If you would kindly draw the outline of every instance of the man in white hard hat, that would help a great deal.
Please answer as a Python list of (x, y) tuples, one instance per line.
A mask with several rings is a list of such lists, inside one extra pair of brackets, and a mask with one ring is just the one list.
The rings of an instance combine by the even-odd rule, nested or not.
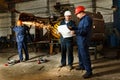
[[(58, 67), (62, 67), (66, 66), (66, 52), (68, 55), (68, 67), (70, 70), (73, 69), (73, 65), (72, 67), (73, 63), (73, 58), (74, 60), (73, 55), (73, 36), (69, 36), (64, 38), (61, 34), (61, 39), (60, 37), (61, 43), (61, 65)], [(65, 11), (64, 14), (65, 19), (61, 21), (60, 25), (65, 25), (69, 28), (67, 29), (70, 29), (71, 32), (73, 28), (74, 30), (75, 25), (75, 22), (71, 20), (71, 15), (72, 15), (70, 11)], [(70, 32), (67, 34), (72, 34)]]

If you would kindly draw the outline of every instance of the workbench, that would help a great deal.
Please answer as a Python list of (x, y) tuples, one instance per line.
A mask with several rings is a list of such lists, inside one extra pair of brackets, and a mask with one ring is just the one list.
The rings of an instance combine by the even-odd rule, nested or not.
[(47, 52), (51, 55), (53, 55), (54, 49), (54, 45), (59, 45), (59, 43), (60, 45), (59, 40), (54, 39), (50, 41), (40, 41), (29, 43), (28, 42), (28, 46), (29, 46), (35, 51), (33, 52), (38, 52), (38, 50), (40, 47), (40, 45), (45, 44), (47, 44), (49, 48), (49, 52)]

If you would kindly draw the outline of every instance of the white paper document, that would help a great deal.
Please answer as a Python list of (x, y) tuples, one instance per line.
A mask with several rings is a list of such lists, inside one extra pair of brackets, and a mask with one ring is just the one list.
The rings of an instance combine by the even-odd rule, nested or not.
[(68, 25), (60, 25), (59, 27), (58, 25), (58, 30), (61, 34), (63, 37), (64, 38), (70, 37), (74, 36), (70, 33), (70, 29), (66, 26)]

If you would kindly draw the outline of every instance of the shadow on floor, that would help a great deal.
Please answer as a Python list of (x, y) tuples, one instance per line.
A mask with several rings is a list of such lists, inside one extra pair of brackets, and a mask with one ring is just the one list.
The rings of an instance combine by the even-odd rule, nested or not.
[(99, 77), (104, 75), (108, 75), (118, 73), (120, 73), (120, 68), (116, 68), (111, 70), (110, 70), (97, 73), (94, 74), (94, 77)]

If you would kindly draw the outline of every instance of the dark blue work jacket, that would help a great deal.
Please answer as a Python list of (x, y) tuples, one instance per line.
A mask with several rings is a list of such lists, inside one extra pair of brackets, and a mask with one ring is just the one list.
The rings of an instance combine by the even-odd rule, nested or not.
[(86, 15), (81, 19), (80, 20), (78, 26), (75, 31), (77, 38), (77, 42), (79, 46), (80, 44), (82, 48), (83, 47), (87, 45), (88, 45), (91, 33), (92, 25), (92, 19), (87, 15)]
[(14, 32), (15, 30), (16, 36), (16, 40), (17, 42), (21, 42), (26, 41), (27, 37), (26, 39), (27, 35), (26, 37), (27, 34), (25, 33), (28, 31), (28, 27), (20, 26), (17, 26), (13, 27)]
[(75, 26), (75, 22), (71, 20), (67, 23), (64, 21), (66, 20), (62, 20), (60, 24), (61, 25), (65, 25), (65, 23), (69, 29), (73, 29), (74, 31), (76, 24)]

